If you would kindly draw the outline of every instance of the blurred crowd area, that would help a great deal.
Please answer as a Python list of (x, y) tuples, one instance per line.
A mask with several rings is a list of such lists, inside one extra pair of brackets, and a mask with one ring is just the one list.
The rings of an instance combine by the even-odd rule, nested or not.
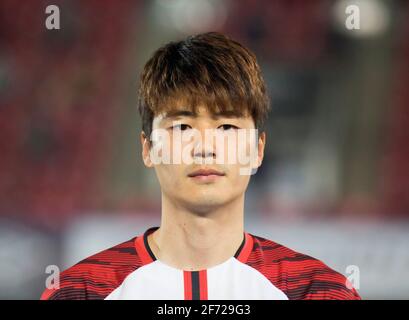
[[(0, 267), (8, 276), (1, 281), (7, 290), (0, 288), (0, 298), (36, 298), (42, 289), (45, 265), (75, 263), (66, 256), (84, 257), (79, 252), (87, 245), (68, 246), (67, 240), (74, 233), (73, 226), (92, 220), (95, 225), (102, 224), (103, 236), (94, 239), (106, 239), (109, 243), (124, 240), (111, 229), (113, 216), (123, 223), (131, 218), (137, 226), (129, 235), (140, 231), (160, 216), (160, 190), (153, 170), (146, 169), (141, 161), (139, 139), (141, 126), (136, 107), (138, 76), (144, 64), (155, 49), (169, 41), (183, 38), (188, 35), (208, 31), (220, 31), (241, 42), (255, 52), (267, 83), (272, 103), (272, 111), (267, 124), (267, 143), (263, 165), (253, 177), (247, 193), (246, 214), (249, 225), (264, 227), (265, 234), (274, 240), (274, 221), (282, 221), (291, 230), (291, 223), (305, 223), (305, 228), (317, 237), (317, 246), (323, 248), (331, 242), (331, 236), (319, 238), (319, 228), (311, 229), (310, 222), (340, 221), (365, 227), (376, 224), (382, 242), (382, 226), (402, 237), (398, 241), (405, 241), (409, 214), (409, 92), (409, 2), (394, 0), (310, 0), (186, 0), (118, 1), (86, 0), (82, 1), (42, 0), (29, 1), (1, 0), (0, 8), (0, 248)], [(347, 4), (358, 5), (361, 16), (361, 30), (348, 30), (345, 25)], [(60, 30), (47, 30), (45, 9), (50, 3), (60, 8)], [(409, 297), (409, 288), (384, 292), (375, 286), (367, 297)], [(399, 270), (409, 270), (409, 258), (402, 255), (402, 250), (395, 253)], [(90, 241), (84, 255), (99, 249)], [(333, 229), (336, 236), (342, 238), (347, 228)], [(296, 236), (285, 240), (302, 244), (304, 240)], [(20, 275), (19, 282), (13, 282), (11, 273)], [(82, 236), (93, 231), (91, 227), (78, 233)], [(368, 242), (361, 252), (373, 251)], [(385, 245), (383, 259), (391, 259)], [(393, 244), (393, 235), (383, 244)], [(374, 275), (372, 285), (380, 280)]]

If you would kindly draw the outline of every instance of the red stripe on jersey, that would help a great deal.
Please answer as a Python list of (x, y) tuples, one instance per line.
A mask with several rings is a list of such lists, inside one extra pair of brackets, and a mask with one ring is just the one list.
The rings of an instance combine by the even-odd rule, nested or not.
[(184, 279), (184, 296), (185, 300), (192, 300), (192, 287), (191, 272), (187, 271), (183, 271)]
[(40, 300), (48, 300), (53, 293), (56, 292), (56, 289), (49, 289), (47, 288), (42, 294), (40, 298)]
[(200, 296), (200, 300), (208, 300), (208, 296), (207, 281), (207, 270), (202, 270), (200, 271), (199, 272), (199, 280)]

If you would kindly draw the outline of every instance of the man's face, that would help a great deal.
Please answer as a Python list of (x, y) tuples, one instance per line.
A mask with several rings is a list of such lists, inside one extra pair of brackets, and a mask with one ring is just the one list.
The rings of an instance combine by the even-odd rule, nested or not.
[(155, 168), (163, 195), (179, 205), (195, 212), (205, 213), (216, 207), (222, 206), (243, 195), (249, 183), (251, 168), (255, 169), (260, 166), (263, 158), (265, 139), (265, 133), (257, 135), (252, 117), (248, 116), (239, 117), (229, 114), (210, 114), (207, 108), (200, 106), (195, 114), (180, 105), (170, 112), (161, 114), (154, 118), (152, 129), (152, 146), (142, 132), (141, 139), (143, 147), (143, 159), (146, 166)]

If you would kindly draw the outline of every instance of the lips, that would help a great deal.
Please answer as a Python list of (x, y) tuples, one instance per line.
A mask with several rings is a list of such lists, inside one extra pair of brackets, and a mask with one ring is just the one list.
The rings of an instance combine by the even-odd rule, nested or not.
[(207, 176), (224, 176), (225, 174), (221, 172), (214, 169), (200, 169), (193, 172), (187, 175), (190, 177)]

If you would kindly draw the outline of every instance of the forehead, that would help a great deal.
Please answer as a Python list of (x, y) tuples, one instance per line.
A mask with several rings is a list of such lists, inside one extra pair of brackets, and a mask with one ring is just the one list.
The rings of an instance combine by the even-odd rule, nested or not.
[(163, 98), (161, 102), (154, 111), (153, 125), (154, 127), (165, 123), (183, 118), (196, 119), (195, 118), (216, 120), (225, 118), (241, 120), (253, 120), (249, 108), (246, 104), (237, 102), (227, 98), (225, 99), (217, 99), (212, 95), (199, 95), (178, 93), (180, 94), (169, 95)]
[(162, 112), (160, 115), (163, 119), (170, 119), (184, 117), (198, 118), (199, 117), (209, 117), (213, 119), (216, 119), (224, 117), (231, 118), (239, 118), (244, 117), (243, 113), (237, 110), (218, 110), (216, 111), (210, 110), (204, 107), (200, 107), (195, 109), (181, 107)]
[(185, 100), (172, 100), (167, 102), (155, 116), (158, 120), (175, 119), (175, 118), (188, 117), (194, 118), (201, 117), (208, 117), (214, 119), (223, 118), (221, 117), (230, 118), (243, 118), (248, 116), (248, 110), (242, 106), (225, 105), (225, 104), (220, 107), (216, 106), (213, 104), (198, 103), (191, 101)]

